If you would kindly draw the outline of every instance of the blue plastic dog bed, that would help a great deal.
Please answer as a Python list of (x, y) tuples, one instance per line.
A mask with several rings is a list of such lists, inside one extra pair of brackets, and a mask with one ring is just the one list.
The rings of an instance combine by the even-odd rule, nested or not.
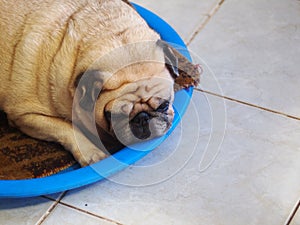
[[(42, 178), (19, 180), (0, 180), (0, 197), (11, 197), (15, 198), (20, 197), (30, 197), (51, 194), (68, 190), (80, 187), (99, 181), (107, 177), (124, 169), (142, 158), (154, 149), (167, 138), (179, 123), (189, 104), (191, 96), (192, 96), (193, 88), (189, 88), (188, 90), (182, 90), (176, 93), (174, 102), (175, 114), (173, 125), (166, 135), (156, 139), (125, 148), (111, 156), (93, 165), (82, 168), (76, 166), (68, 169), (58, 174)], [(140, 15), (147, 21), (150, 26), (160, 34), (162, 39), (168, 42), (180, 47), (179, 51), (186, 57), (191, 60), (190, 56), (183, 41), (175, 31), (164, 21), (156, 15), (144, 8), (135, 4), (133, 4)]]

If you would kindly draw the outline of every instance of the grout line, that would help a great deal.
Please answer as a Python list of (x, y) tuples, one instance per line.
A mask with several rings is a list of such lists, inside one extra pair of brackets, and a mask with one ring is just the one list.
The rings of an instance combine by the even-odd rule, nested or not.
[(298, 120), (300, 120), (300, 117), (293, 116), (282, 112), (270, 109), (260, 106), (254, 104), (239, 100), (222, 95), (218, 94), (208, 91), (199, 88), (195, 88), (195, 90), (208, 94), (218, 97), (224, 98), (224, 99), (235, 102), (246, 105), (252, 107), (260, 109), (266, 111), (283, 116), (287, 117), (291, 119)]
[(204, 22), (200, 24), (199, 28), (193, 33), (191, 37), (186, 43), (186, 44), (188, 47), (195, 38), (203, 29), (208, 23), (210, 20), (217, 12), (220, 9), (221, 5), (226, 1), (224, 0), (220, 0), (218, 4), (208, 13), (207, 17), (204, 21)]
[(67, 191), (63, 192), (59, 195), (57, 199), (53, 198), (49, 196), (43, 195), (45, 196), (40, 196), (46, 199), (54, 201), (58, 201), (58, 202), (62, 200), (62, 199), (67, 193)]
[(300, 213), (300, 211), (299, 212), (298, 211), (299, 210), (300, 210), (300, 203), (300, 199), (289, 216), (286, 223), (284, 224), (286, 225), (290, 225), (292, 221), (296, 214), (298, 212), (298, 213)]
[(117, 225), (123, 225), (125, 224), (121, 224), (121, 223), (114, 220), (103, 217), (99, 215), (95, 214), (83, 209), (79, 208), (76, 207), (66, 203), (60, 201), (61, 199), (59, 200), (58, 204), (62, 205), (75, 210), (89, 215), (95, 217), (99, 219), (105, 220), (105, 221), (113, 223)]
[(64, 192), (58, 197), (57, 201), (56, 199), (52, 199), (51, 197), (43, 196), (41, 197), (47, 199), (54, 202), (46, 212), (40, 219), (36, 224), (37, 225), (41, 225), (48, 217), (51, 213), (56, 207), (59, 203), (60, 200), (65, 196), (66, 192)]

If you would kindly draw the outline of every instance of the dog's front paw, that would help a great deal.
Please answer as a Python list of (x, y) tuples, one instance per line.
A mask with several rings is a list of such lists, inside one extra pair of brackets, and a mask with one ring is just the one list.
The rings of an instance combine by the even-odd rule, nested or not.
[(75, 158), (79, 164), (83, 167), (93, 164), (100, 161), (101, 160), (107, 157), (107, 155), (100, 150), (98, 149), (94, 149), (92, 150), (91, 150), (83, 152), (82, 151), (80, 155), (74, 155)]

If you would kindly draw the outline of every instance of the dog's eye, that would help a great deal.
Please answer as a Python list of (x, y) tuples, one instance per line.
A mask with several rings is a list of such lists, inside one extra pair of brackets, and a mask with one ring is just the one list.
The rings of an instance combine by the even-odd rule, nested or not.
[(167, 101), (165, 101), (158, 107), (156, 111), (159, 112), (164, 113), (162, 112), (166, 112), (169, 108), (169, 104), (170, 105), (169, 101), (165, 100)]

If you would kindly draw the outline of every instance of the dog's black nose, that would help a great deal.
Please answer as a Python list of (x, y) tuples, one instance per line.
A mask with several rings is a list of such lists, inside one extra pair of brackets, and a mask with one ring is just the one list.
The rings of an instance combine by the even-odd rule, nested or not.
[(149, 114), (145, 112), (142, 112), (138, 114), (130, 121), (130, 126), (131, 130), (135, 137), (142, 140), (149, 138), (151, 135), (150, 128), (149, 130), (149, 125), (150, 119), (151, 119)]

